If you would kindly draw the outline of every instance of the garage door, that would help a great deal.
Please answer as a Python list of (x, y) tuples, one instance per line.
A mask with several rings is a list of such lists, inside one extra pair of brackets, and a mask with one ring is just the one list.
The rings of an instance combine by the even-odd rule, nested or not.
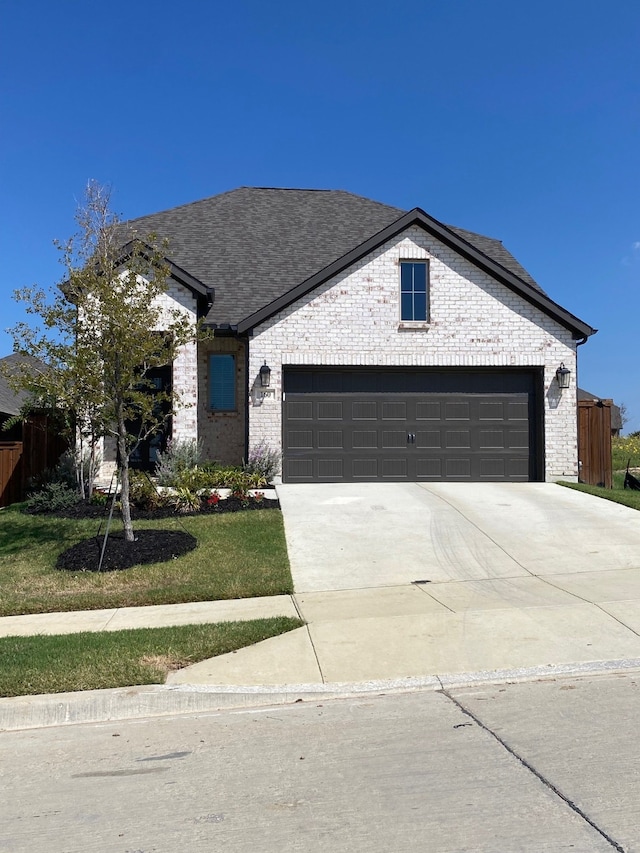
[(426, 371), (305, 368), (288, 368), (284, 376), (283, 425), (283, 478), (285, 482), (426, 481), (524, 481), (536, 479), (535, 373), (522, 371)]

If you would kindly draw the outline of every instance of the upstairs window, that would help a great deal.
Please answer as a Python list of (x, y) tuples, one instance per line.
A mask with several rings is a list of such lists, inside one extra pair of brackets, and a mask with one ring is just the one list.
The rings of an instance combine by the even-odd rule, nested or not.
[(236, 381), (235, 356), (231, 354), (209, 354), (209, 397), (210, 409), (215, 412), (236, 411)]
[(401, 283), (401, 321), (407, 321), (426, 322), (428, 318), (428, 261), (400, 261)]

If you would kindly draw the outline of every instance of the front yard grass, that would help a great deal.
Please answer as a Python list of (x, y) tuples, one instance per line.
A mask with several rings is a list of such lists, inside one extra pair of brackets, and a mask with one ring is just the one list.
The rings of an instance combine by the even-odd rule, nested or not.
[(299, 620), (287, 617), (275, 617), (269, 619), (95, 633), (87, 632), (66, 635), (14, 637), (0, 638), (0, 696), (5, 697), (163, 683), (168, 672), (246, 646), (300, 627), (303, 623)]
[(640, 491), (625, 490), (623, 487), (624, 477), (624, 472), (615, 472), (613, 476), (613, 481), (614, 485), (612, 489), (578, 483), (560, 482), (560, 485), (600, 497), (610, 501), (616, 502), (640, 511)]
[(143, 565), (122, 571), (98, 573), (57, 570), (55, 564), (58, 554), (80, 541), (97, 533), (99, 522), (95, 520), (82, 520), (23, 514), (17, 504), (0, 512), (0, 616), (34, 613), (163, 604), (284, 594), (293, 592), (281, 512), (273, 509), (136, 522), (133, 528), (184, 529), (198, 539), (198, 548), (171, 562)]

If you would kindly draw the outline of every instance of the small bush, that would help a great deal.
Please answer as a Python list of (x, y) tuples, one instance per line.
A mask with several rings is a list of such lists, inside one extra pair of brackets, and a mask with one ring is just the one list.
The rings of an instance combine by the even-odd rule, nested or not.
[(271, 448), (266, 441), (262, 440), (251, 449), (246, 463), (244, 467), (247, 472), (254, 474), (261, 478), (264, 484), (271, 482), (274, 477), (279, 473), (281, 461), (281, 453)]
[(129, 491), (130, 501), (137, 507), (141, 509), (152, 510), (162, 505), (163, 499), (158, 493), (154, 485), (146, 474), (140, 471), (134, 470), (129, 470)]
[(192, 468), (194, 469), (185, 470), (179, 473), (173, 485), (178, 488), (186, 488), (193, 491), (197, 491), (205, 489), (215, 489), (218, 479), (214, 472), (208, 471), (201, 468)]
[(77, 491), (64, 483), (58, 482), (51, 482), (38, 491), (28, 497), (25, 508), (27, 512), (35, 514), (54, 511), (68, 508), (78, 503), (79, 497)]
[(175, 492), (171, 497), (171, 504), (177, 513), (185, 513), (196, 512), (201, 509), (201, 499), (196, 493), (185, 487), (178, 487)]
[(160, 485), (167, 486), (176, 486), (180, 473), (197, 468), (201, 455), (201, 443), (194, 439), (176, 440), (169, 441), (166, 452), (159, 454), (156, 472)]

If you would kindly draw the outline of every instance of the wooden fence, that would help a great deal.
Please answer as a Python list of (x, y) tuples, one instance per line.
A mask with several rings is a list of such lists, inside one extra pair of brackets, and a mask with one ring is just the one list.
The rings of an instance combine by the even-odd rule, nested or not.
[(23, 443), (15, 442), (0, 442), (0, 508), (23, 499), (24, 487), (22, 472), (23, 468), (22, 463)]
[(32, 416), (23, 423), (23, 441), (0, 442), (0, 507), (23, 500), (30, 480), (40, 475), (47, 469), (53, 468), (58, 464), (60, 457), (68, 447), (68, 443), (61, 436), (49, 416), (44, 413)]
[(612, 489), (611, 417), (612, 400), (608, 400), (584, 400), (578, 401), (578, 439), (579, 475), (580, 482)]

